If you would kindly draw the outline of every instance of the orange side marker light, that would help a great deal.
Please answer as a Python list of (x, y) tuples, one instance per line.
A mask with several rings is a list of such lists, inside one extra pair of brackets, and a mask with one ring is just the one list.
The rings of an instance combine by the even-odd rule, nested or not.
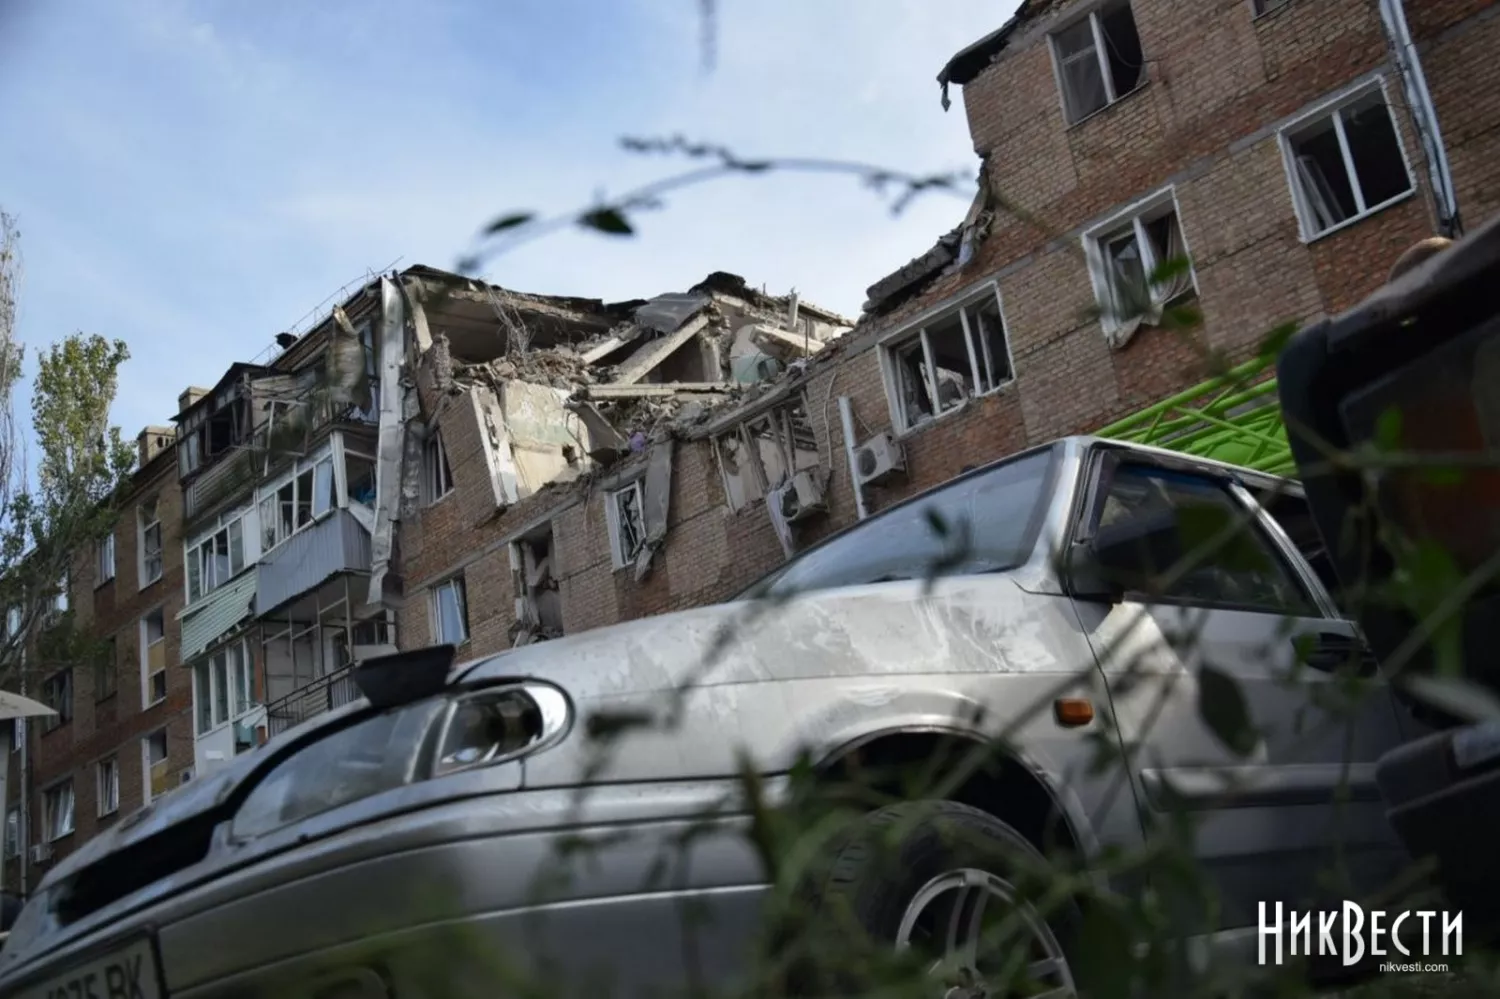
[(1094, 707), (1089, 699), (1081, 698), (1060, 698), (1054, 701), (1054, 716), (1059, 725), (1066, 727), (1078, 727), (1089, 724), (1094, 719)]

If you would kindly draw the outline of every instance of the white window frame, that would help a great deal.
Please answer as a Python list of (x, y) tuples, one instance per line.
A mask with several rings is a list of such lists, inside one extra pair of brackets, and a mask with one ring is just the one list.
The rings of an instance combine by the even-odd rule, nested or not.
[[(168, 667), (165, 654), (165, 645), (167, 638), (167, 618), (164, 607), (156, 607), (141, 615), (137, 625), (139, 637), (142, 711), (166, 700), (166, 684), (163, 682), (163, 695), (157, 699), (151, 696), (152, 679), (159, 673), (165, 675)], [(162, 633), (160, 638), (153, 642), (148, 641), (148, 619), (154, 614), (160, 615), (162, 622)], [(163, 645), (163, 663), (159, 669), (153, 670), (150, 665), (150, 649), (159, 644)]]
[[(912, 322), (882, 337), (878, 344), (879, 363), (893, 426), (900, 436), (967, 409), (975, 400), (1005, 391), (1016, 379), (1010, 325), (1005, 313), (1004, 300), (997, 281), (989, 281), (928, 311)], [(920, 422), (909, 422), (904, 407), (897, 353), (919, 337), (922, 344), (923, 363), (928, 373), (928, 391), (931, 398), (937, 399), (936, 369), (933, 363), (927, 329), (957, 313), (960, 317), (970, 364), (969, 375), (975, 385), (979, 385), (979, 360), (974, 351), (974, 336), (970, 325), (969, 310), (982, 304), (987, 296), (993, 296), (1001, 320), (1005, 349), (1006, 377), (991, 387), (970, 396), (956, 405)], [(987, 367), (992, 374), (994, 357), (989, 357)]]
[[(1336, 233), (1414, 196), (1417, 192), (1417, 184), (1401, 123), (1392, 105), (1387, 78), (1383, 74), (1371, 80), (1363, 81), (1347, 88), (1288, 120), (1277, 130), (1277, 140), (1303, 243), (1311, 243)], [(1376, 92), (1380, 93), (1381, 101), (1390, 119), (1408, 182), (1407, 190), (1373, 206), (1366, 205), (1345, 133), (1342, 111)], [(1332, 117), (1345, 169), (1358, 209), (1354, 215), (1325, 229), (1314, 231), (1312, 226), (1313, 214), (1300, 178), (1291, 139), (1292, 133), (1303, 131), (1314, 123)]]
[[(431, 631), (435, 644), (446, 644), (461, 645), (469, 639), (471, 627), (469, 616), (466, 581), (462, 573), (442, 581), (431, 588), (430, 597)], [(460, 625), (463, 634), (456, 639), (442, 633), (442, 593), (447, 590), (456, 591), (459, 596)]]
[(440, 428), (432, 428), (423, 444), (422, 459), (423, 480), (422, 485), (426, 505), (433, 505), (451, 493), (454, 487), (451, 465), (448, 459), (445, 442)]
[[(1175, 215), (1183, 243), (1183, 253), (1189, 262), (1188, 272), (1193, 294), (1198, 294), (1198, 282), (1181, 210), (1174, 185), (1169, 185), (1113, 213), (1088, 227), (1081, 237), (1095, 300), (1101, 311), (1100, 318), (1101, 326), (1106, 334), (1113, 334), (1121, 325), (1111, 309), (1114, 291), (1105, 261), (1103, 242), (1128, 225), (1133, 229), (1134, 236), (1141, 251), (1144, 270), (1148, 280), (1160, 265), (1146, 232), (1145, 226), (1168, 212)], [(1156, 301), (1159, 289), (1150, 285), (1151, 300)], [(1170, 302), (1157, 302), (1164, 306)]]
[(97, 761), (95, 765), (96, 781), (96, 796), (97, 816), (102, 817), (117, 813), (119, 806), (119, 782), (120, 772), (118, 754), (112, 754)]
[[(76, 798), (72, 778), (68, 777), (44, 789), (42, 793), (43, 803), (43, 827), (45, 841), (50, 843), (64, 838), (76, 831)], [(64, 791), (67, 803), (66, 828), (62, 828), (58, 813), (64, 798)]]
[(605, 511), (613, 568), (619, 570), (634, 565), (637, 552), (628, 556), (622, 551), (622, 543), (623, 539), (620, 520), (619, 498), (627, 492), (633, 492), (636, 497), (636, 506), (640, 513), (640, 527), (641, 543), (645, 544), (646, 530), (643, 480), (638, 478), (617, 488), (605, 492)]
[[(212, 653), (197, 660), (192, 666), (193, 686), (193, 720), (195, 736), (200, 738), (239, 721), (258, 708), (254, 687), (254, 670), (249, 639), (241, 639), (221, 646)], [(220, 683), (228, 686), (225, 695), (226, 714), (220, 718), (217, 709)], [(210, 724), (205, 728), (200, 726), (200, 706), (206, 702), (209, 709)], [(241, 679), (248, 681), (246, 698), (241, 699)], [(238, 649), (238, 663), (230, 661)], [(222, 660), (222, 667), (216, 666)]]
[(25, 742), (25, 737), (26, 731), (24, 718), (14, 718), (11, 724), (11, 731), (10, 748), (12, 753), (19, 753)]
[[(725, 496), (726, 505), (735, 513), (762, 501), (769, 492), (805, 468), (797, 467), (797, 453), (792, 427), (792, 412), (800, 408), (817, 447), (816, 430), (812, 424), (808, 397), (802, 393), (794, 393), (763, 410), (742, 419), (731, 428), (713, 437), (713, 450)], [(752, 427), (769, 420), (786, 474), (784, 478), (773, 482), (765, 467), (764, 457), (759, 447), (754, 445)], [(725, 442), (731, 439), (738, 443), (745, 458), (740, 474), (747, 488), (747, 496), (743, 502), (736, 504), (724, 452)], [(820, 448), (815, 454), (814, 468), (823, 462)]]
[[(162, 579), (164, 567), (164, 534), (160, 510), (161, 494), (157, 495), (137, 505), (137, 552), (139, 588), (144, 589)], [(157, 543), (157, 553), (153, 576), (150, 572), (150, 565), (146, 551), (146, 537), (153, 527), (156, 529)], [(145, 520), (147, 503), (151, 505), (151, 520)]]
[(143, 791), (143, 801), (148, 804), (158, 797), (164, 797), (167, 791), (160, 795), (153, 795), (151, 787), (151, 742), (159, 736), (162, 740), (165, 747), (161, 762), (170, 762), (170, 742), (166, 728), (162, 728), (147, 734), (141, 738), (141, 748)]
[[(237, 577), (256, 563), (258, 557), (253, 547), (258, 540), (255, 518), (250, 515), (256, 510), (253, 505), (220, 514), (211, 525), (202, 529), (189, 541), (184, 543), (184, 584), (185, 606), (196, 604)], [(230, 549), (230, 566), (229, 575), (210, 586), (205, 585), (212, 562), (207, 549), (219, 534), (226, 534), (226, 547)], [(232, 529), (236, 524), (239, 530), (241, 565), (238, 570), (233, 569)], [(199, 593), (194, 597), (191, 586), (192, 572), (191, 567), (195, 560), (198, 565)]]
[[(278, 548), (296, 534), (312, 527), (343, 506), (339, 457), (330, 442), (313, 455), (298, 461), (293, 467), (257, 492), (258, 531), (257, 547), (261, 558)], [(299, 478), (311, 470), (314, 501), (310, 503), (311, 519), (300, 525), (295, 524), (295, 511), (300, 503)], [(281, 523), (278, 513), (278, 493), (288, 483), (292, 484), (293, 527), (283, 536), (280, 532)], [(329, 508), (320, 513), (316, 509), (318, 482), (317, 467), (328, 463), (332, 495)], [(267, 537), (267, 532), (275, 528), (274, 540)], [(270, 504), (270, 517), (266, 514)]]
[[(1133, 0), (1099, 0), (1087, 13), (1049, 32), (1047, 37), (1065, 126), (1071, 127), (1102, 113), (1123, 98), (1143, 87), (1147, 81), (1146, 59), (1143, 53), (1141, 76), (1135, 87), (1125, 94), (1117, 94), (1105, 53), (1106, 44), (1099, 17), (1102, 9), (1116, 2), (1128, 7), (1133, 21), (1135, 20)], [(1086, 19), (1090, 23), (1093, 40), (1093, 52), (1100, 71), (1107, 99), (1104, 105), (1075, 119), (1071, 117), (1061, 56), (1057, 46), (1056, 36), (1074, 27)], [(1139, 35), (1139, 22), (1135, 21), (1136, 29)]]
[(114, 579), (116, 575), (115, 550), (115, 536), (113, 530), (96, 543), (96, 586), (101, 585)]

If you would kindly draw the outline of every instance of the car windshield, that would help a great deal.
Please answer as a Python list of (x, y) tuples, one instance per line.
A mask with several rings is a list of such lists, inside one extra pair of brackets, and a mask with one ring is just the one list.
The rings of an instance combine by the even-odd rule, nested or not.
[(972, 574), (1017, 568), (1030, 557), (1039, 530), (1055, 462), (1056, 447), (1049, 447), (967, 476), (928, 495), (918, 497), (878, 515), (812, 549), (750, 587), (739, 599), (788, 597), (796, 593), (852, 585), (930, 578), (935, 575)]

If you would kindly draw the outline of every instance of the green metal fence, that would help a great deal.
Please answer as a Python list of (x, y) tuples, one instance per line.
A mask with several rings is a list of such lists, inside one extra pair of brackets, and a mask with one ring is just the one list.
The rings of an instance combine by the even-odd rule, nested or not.
[(1275, 474), (1295, 476), (1295, 467), (1286, 438), (1274, 374), (1274, 359), (1258, 358), (1096, 431), (1099, 436), (1166, 448), (1201, 457), (1207, 457)]

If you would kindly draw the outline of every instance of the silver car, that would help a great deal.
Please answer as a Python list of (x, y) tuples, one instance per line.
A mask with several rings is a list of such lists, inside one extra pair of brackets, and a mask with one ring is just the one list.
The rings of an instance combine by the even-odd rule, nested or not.
[[(1092, 438), (1068, 438), (977, 469), (856, 525), (794, 558), (741, 600), (612, 626), (451, 668), (451, 648), (419, 650), (362, 666), (364, 700), (313, 721), (135, 814), (58, 864), (27, 903), (0, 958), (0, 996), (94, 999), (431, 995), (468, 982), (495, 996), (518, 966), (557, 995), (608, 986), (622, 995), (744, 980), (762, 936), (770, 887), (743, 788), (749, 772), (773, 806), (801, 779), (836, 786), (875, 764), (924, 764), (952, 750), (1001, 741), (1001, 760), (942, 791), (947, 801), (879, 805), (865, 823), (887, 829), (905, 817), (903, 865), (888, 870), (846, 837), (806, 899), (814, 908), (842, 898), (867, 936), (893, 949), (934, 946), (949, 963), (985, 959), (961, 913), (1013, 905), (1011, 857), (1066, 851), (1089, 862), (1107, 846), (1139, 846), (1153, 818), (1180, 806), (1198, 817), (1196, 851), (1222, 902), (1219, 925), (1201, 927), (1210, 943), (1254, 937), (1258, 901), (1303, 901), (1339, 836), (1358, 877), (1374, 885), (1402, 861), (1372, 784), (1372, 761), (1421, 729), (1383, 688), (1336, 725), (1294, 724), (1311, 700), (1283, 678), (1304, 658), (1307, 683), (1325, 683), (1363, 644), (1340, 612), (1297, 485), (1229, 466)], [(1033, 918), (1031, 976), (1061, 996), (1076, 989), (1065, 925)], [(1249, 521), (1224, 554), (1166, 573), (1206, 514)], [(1237, 680), (1255, 732), (1225, 732), (1200, 712), (1202, 686)], [(1118, 771), (1094, 767), (1101, 739), (1115, 746), (1146, 745)], [(943, 827), (967, 830), (971, 846), (944, 846)], [(1144, 888), (1126, 877), (1105, 886), (1121, 893)]]

